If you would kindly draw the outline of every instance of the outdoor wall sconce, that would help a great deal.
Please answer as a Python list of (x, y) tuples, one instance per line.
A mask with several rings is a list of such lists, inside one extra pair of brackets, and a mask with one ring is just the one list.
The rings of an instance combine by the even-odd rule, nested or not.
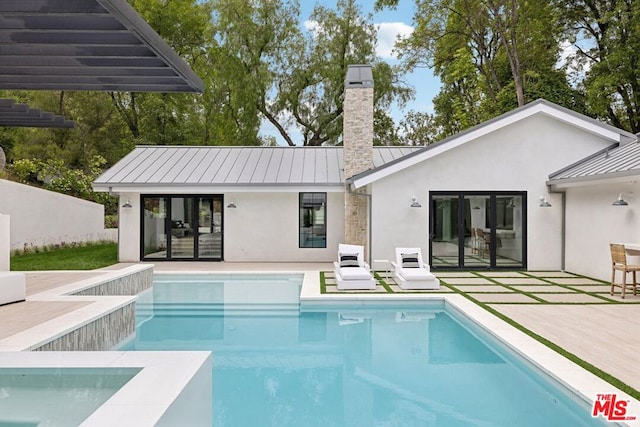
[[(628, 206), (628, 202), (627, 202), (622, 198), (623, 194), (627, 194), (625, 193), (620, 193), (618, 198), (611, 204), (614, 206)], [(628, 193), (627, 195), (629, 195)]]
[(130, 200), (126, 200), (128, 201), (126, 202), (121, 206), (124, 208), (132, 208), (132, 204), (131, 204)]
[(412, 197), (412, 202), (410, 206), (410, 207), (415, 208), (421, 208), (422, 206), (418, 201), (417, 197), (415, 196)]
[(550, 207), (552, 206), (547, 200), (545, 196), (540, 196), (540, 207)]
[(235, 202), (232, 201), (232, 202), (227, 205), (227, 208), (232, 208), (234, 209), (238, 207), (236, 205)]

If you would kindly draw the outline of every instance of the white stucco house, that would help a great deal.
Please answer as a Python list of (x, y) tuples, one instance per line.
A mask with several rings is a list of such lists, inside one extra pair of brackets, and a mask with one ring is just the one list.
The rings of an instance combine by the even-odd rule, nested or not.
[[(201, 260), (326, 262), (336, 260), (339, 242), (366, 245), (369, 259), (393, 259), (395, 247), (420, 247), (433, 270), (480, 269), (566, 270), (607, 280), (610, 273), (609, 243), (640, 240), (640, 220), (634, 212), (640, 202), (630, 196), (636, 186), (635, 177), (640, 175), (640, 149), (636, 136), (541, 99), (427, 147), (373, 147), (373, 83), (370, 66), (350, 66), (346, 79), (343, 147), (239, 147), (139, 146), (95, 181), (94, 188), (120, 195), (119, 261)], [(626, 194), (627, 206), (612, 206), (620, 193)]]

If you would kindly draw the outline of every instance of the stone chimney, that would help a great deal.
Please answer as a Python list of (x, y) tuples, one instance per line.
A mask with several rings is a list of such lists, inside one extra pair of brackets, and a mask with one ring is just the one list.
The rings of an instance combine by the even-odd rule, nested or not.
[[(343, 108), (343, 156), (344, 174), (345, 180), (373, 167), (373, 114), (374, 84), (371, 65), (349, 65), (347, 72), (345, 84), (345, 94)], [(365, 246), (365, 253), (368, 253), (368, 205), (369, 199), (364, 189), (351, 193), (347, 185), (345, 189), (345, 243)]]

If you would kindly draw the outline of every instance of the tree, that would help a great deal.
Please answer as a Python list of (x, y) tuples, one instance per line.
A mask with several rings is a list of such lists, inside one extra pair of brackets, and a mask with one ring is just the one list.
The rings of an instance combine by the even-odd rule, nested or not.
[[(285, 2), (278, 0), (213, 0), (214, 15), (213, 27), (216, 47), (212, 53), (215, 66), (219, 67), (219, 87), (220, 93), (232, 109), (229, 114), (242, 114), (236, 118), (246, 120), (263, 118), (275, 126), (288, 144), (293, 145), (293, 141), (286, 131), (285, 120), (282, 116), (286, 102), (281, 93), (281, 87), (292, 67), (290, 64), (293, 58), (303, 47), (302, 37), (298, 26), (299, 8), (297, 2)], [(253, 127), (257, 129), (258, 120)]]
[[(133, 138), (139, 143), (156, 144), (202, 144), (204, 140), (204, 132), (202, 124), (200, 103), (196, 94), (174, 94), (119, 92), (111, 92), (110, 96), (113, 104), (129, 129)], [(211, 45), (211, 7), (209, 3), (195, 0), (131, 0), (132, 5), (149, 24), (164, 40), (168, 45), (196, 70), (200, 65), (207, 66), (206, 48)]]
[(41, 128), (8, 128), (0, 133), (0, 140), (8, 141), (0, 143), (6, 150), (8, 159), (37, 159), (45, 161), (51, 158), (62, 159), (66, 164), (87, 171), (92, 157), (101, 154), (110, 166), (133, 148), (134, 141), (111, 102), (107, 93), (98, 92), (24, 91), (6, 91), (0, 96), (12, 99), (17, 103), (25, 103), (31, 107), (62, 115), (67, 119), (76, 121), (76, 127), (71, 129)]
[(402, 136), (400, 141), (403, 145), (426, 146), (437, 141), (438, 135), (437, 127), (434, 122), (434, 118), (432, 114), (410, 110), (400, 124), (400, 132)]
[(372, 64), (374, 82), (374, 143), (391, 145), (396, 139), (395, 126), (387, 111), (392, 102), (404, 103), (413, 92), (399, 82), (396, 71), (384, 62), (378, 62), (375, 55), (376, 31), (370, 16), (364, 16), (354, 0), (338, 0), (335, 11), (317, 4), (309, 20), (314, 23), (314, 29), (306, 38), (306, 49), (298, 60), (298, 64), (291, 74), (293, 83), (285, 89), (286, 107), (291, 113), (302, 132), (304, 145), (341, 144), (344, 91), (344, 82), (349, 64)]
[[(536, 83), (542, 81), (556, 85), (548, 94), (558, 96), (550, 100), (564, 104), (567, 100), (563, 98), (570, 90), (568, 81), (556, 78), (561, 75), (556, 66), (559, 55), (559, 43), (563, 35), (556, 8), (545, 0), (415, 0), (417, 9), (414, 21), (415, 30), (409, 37), (397, 43), (397, 48), (405, 70), (412, 71), (419, 67), (431, 66), (444, 83), (441, 92), (434, 101), (436, 127), (446, 136), (488, 119), (534, 99), (540, 88)], [(399, 0), (377, 0), (376, 8), (397, 7)], [(570, 96), (569, 103), (573, 102), (574, 97)]]
[[(260, 116), (274, 127), (288, 145), (297, 144), (292, 132), (300, 132), (303, 145), (339, 144), (342, 131), (342, 105), (344, 93), (344, 82), (348, 64), (365, 63), (374, 64), (376, 123), (380, 142), (393, 137), (393, 122), (384, 110), (393, 101), (403, 102), (412, 92), (398, 82), (395, 70), (383, 63), (376, 63), (374, 48), (376, 37), (375, 29), (369, 17), (363, 16), (354, 0), (339, 0), (335, 10), (317, 4), (307, 22), (311, 29), (307, 34), (299, 29), (300, 14), (297, 1), (249, 0), (218, 1), (214, 3), (214, 26), (219, 47), (218, 52), (236, 73), (228, 73), (226, 82), (230, 103), (234, 99), (253, 100)], [(249, 101), (241, 103), (249, 108)]]
[(558, 3), (576, 49), (578, 61), (582, 66), (588, 108), (599, 117), (608, 120), (615, 126), (636, 133), (640, 132), (640, 3), (632, 0), (566, 0)]

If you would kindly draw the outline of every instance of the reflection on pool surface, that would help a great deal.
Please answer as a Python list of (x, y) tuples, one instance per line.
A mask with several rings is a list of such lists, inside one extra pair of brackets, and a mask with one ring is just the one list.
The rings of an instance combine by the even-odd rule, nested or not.
[(48, 426), (77, 426), (105, 402), (138, 373), (140, 369), (118, 368), (1, 368), (0, 372), (0, 426)]
[(136, 337), (124, 347), (130, 350), (213, 350), (213, 409), (215, 426), (510, 426), (579, 426), (606, 425), (599, 419), (591, 418), (590, 408), (538, 374), (467, 320), (446, 310), (443, 303), (424, 303), (407, 305), (345, 306), (300, 309), (297, 298), (300, 282), (295, 278), (280, 277), (170, 276), (157, 276), (152, 291), (142, 295), (138, 303), (138, 326)]

